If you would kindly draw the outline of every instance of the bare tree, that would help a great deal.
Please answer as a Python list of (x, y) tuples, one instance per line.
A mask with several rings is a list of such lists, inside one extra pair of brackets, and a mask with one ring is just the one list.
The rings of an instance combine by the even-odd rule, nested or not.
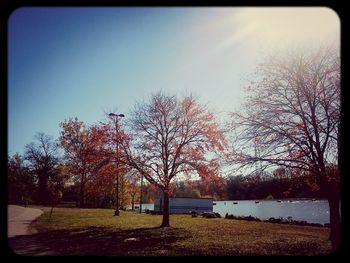
[[(339, 207), (339, 172), (334, 173), (334, 165), (338, 160), (338, 150), (340, 115), (340, 61), (338, 53), (331, 48), (323, 49), (305, 54), (300, 52), (292, 53), (284, 57), (272, 57), (258, 67), (256, 74), (257, 81), (252, 81), (248, 89), (248, 98), (243, 112), (231, 114), (233, 137), (233, 148), (229, 160), (230, 164), (238, 164), (238, 167), (253, 166), (257, 169), (263, 169), (267, 167), (276, 165), (299, 169), (312, 175), (322, 189), (327, 189), (330, 211), (331, 233), (330, 237), (334, 248), (338, 245), (340, 232)], [(256, 166), (257, 161), (260, 165)]]
[(24, 203), (25, 207), (27, 205), (28, 201), (32, 199), (35, 186), (34, 178), (30, 172), (27, 166), (25, 165), (23, 157), (18, 153), (17, 153), (12, 156), (8, 156), (7, 173), (8, 171), (8, 202), (20, 203)]
[(220, 129), (212, 113), (200, 106), (196, 99), (190, 96), (184, 98), (179, 100), (174, 96), (169, 96), (160, 92), (152, 96), (150, 102), (137, 103), (131, 114), (128, 124), (130, 131), (130, 137), (128, 140), (124, 139), (122, 145), (125, 155), (125, 160), (131, 167), (135, 169), (147, 180), (162, 190), (164, 205), (162, 227), (170, 226), (169, 221), (169, 204), (170, 182), (176, 176), (183, 173), (190, 173), (196, 171), (201, 177), (218, 176), (218, 166), (216, 160), (208, 153), (218, 150), (223, 150), (225, 141), (223, 132)]
[(50, 192), (48, 188), (48, 184), (49, 178), (55, 174), (55, 168), (59, 160), (58, 156), (57, 143), (54, 141), (52, 136), (41, 133), (37, 133), (34, 137), (36, 141), (26, 145), (25, 148), (25, 159), (29, 161), (29, 167), (31, 171), (37, 179), (38, 183), (38, 198), (39, 202), (46, 203), (50, 201)]

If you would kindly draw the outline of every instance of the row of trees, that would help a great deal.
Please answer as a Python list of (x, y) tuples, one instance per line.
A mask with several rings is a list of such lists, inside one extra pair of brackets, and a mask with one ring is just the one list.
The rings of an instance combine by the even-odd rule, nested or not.
[(241, 175), (233, 176), (229, 178), (226, 185), (227, 193), (227, 199), (231, 200), (258, 199), (262, 199), (271, 198), (275, 199), (292, 198), (327, 198), (327, 193), (324, 189), (320, 189), (318, 185), (311, 182), (309, 176), (300, 172), (299, 170), (287, 169), (283, 167), (279, 167), (272, 172), (264, 172), (260, 174), (253, 174), (246, 176)]
[[(177, 180), (171, 183), (170, 188), (170, 197), (191, 197), (195, 198), (210, 197), (216, 200), (230, 200), (261, 199), (272, 197), (276, 199), (285, 198), (327, 198), (327, 193), (319, 188), (318, 184), (312, 183), (309, 176), (300, 173), (296, 170), (280, 167), (271, 172), (255, 173), (243, 176), (242, 174), (220, 178), (220, 183), (216, 182), (203, 182), (203, 180)], [(80, 184), (72, 181), (73, 177), (70, 173), (67, 164), (59, 163), (53, 168), (57, 170), (54, 178), (50, 175), (44, 179), (47, 183), (43, 188), (42, 177), (37, 176), (35, 170), (32, 170), (33, 165), (18, 154), (9, 157), (9, 175), (8, 180), (9, 184), (9, 202), (24, 204), (29, 201), (47, 204), (52, 201), (53, 196), (53, 183), (62, 194), (61, 202), (76, 202), (76, 205), (81, 205), (80, 200)], [(116, 203), (116, 186), (114, 178), (116, 174), (115, 169), (111, 169), (111, 165), (109, 164), (100, 169), (94, 176), (90, 178), (85, 188), (85, 207), (115, 207)], [(134, 209), (135, 203), (140, 203), (141, 183), (141, 179), (133, 170), (128, 173), (120, 175), (119, 181), (120, 185), (119, 193), (120, 201), (120, 208), (125, 209), (130, 206)], [(162, 194), (161, 190), (146, 181), (142, 187), (142, 203), (153, 203), (154, 199)], [(39, 134), (35, 137), (40, 138)]]
[[(106, 162), (97, 167), (92, 165), (88, 175), (83, 178), (76, 174), (77, 167), (60, 153), (60, 143), (51, 136), (46, 135), (43, 133), (38, 133), (35, 137), (35, 141), (27, 145), (23, 156), (17, 153), (8, 157), (8, 199), (9, 203), (15, 203), (26, 204), (29, 202), (44, 204), (50, 204), (58, 197), (62, 197), (62, 201), (76, 201), (78, 207), (110, 207), (116, 205), (115, 170), (112, 163)], [(138, 203), (140, 194), (140, 177), (128, 172), (122, 174), (120, 180), (120, 207), (123, 208), (130, 204)], [(144, 198), (147, 202), (150, 197), (148, 193), (153, 189), (147, 189), (148, 185), (144, 185)], [(96, 156), (97, 160), (102, 156)], [(95, 159), (90, 162), (94, 163)]]
[(24, 157), (18, 154), (18, 153), (8, 158), (8, 178), (9, 202), (22, 202), (27, 203), (30, 199), (45, 201), (47, 204), (52, 199), (53, 195), (58, 194), (58, 188), (63, 187), (66, 176), (64, 165), (60, 163), (60, 160), (58, 156), (58, 149), (52, 137), (43, 133), (38, 133), (35, 137), (35, 141), (27, 145), (26, 144)]
[[(339, 208), (339, 172), (338, 163), (340, 142), (340, 67), (339, 54), (332, 49), (322, 49), (308, 54), (294, 53), (287, 56), (272, 57), (259, 66), (247, 89), (248, 98), (241, 112), (232, 112), (224, 130), (212, 113), (191, 95), (180, 98), (160, 92), (151, 96), (149, 101), (138, 102), (128, 115), (122, 126), (117, 119), (110, 118), (104, 123), (87, 127), (75, 117), (60, 123), (61, 130), (59, 144), (64, 151), (64, 164), (61, 168), (79, 189), (79, 205), (83, 207), (91, 191), (105, 195), (115, 196), (115, 182), (118, 186), (120, 177), (130, 175), (130, 178), (143, 178), (162, 193), (164, 202), (162, 226), (169, 226), (169, 198), (174, 192), (174, 179), (181, 178), (187, 181), (199, 177), (206, 188), (213, 185), (218, 189), (222, 189), (222, 165), (230, 167), (232, 171), (249, 167), (254, 173), (263, 174), (267, 170), (279, 167), (287, 168), (291, 179), (295, 181), (326, 193), (330, 208), (331, 238), (335, 247), (339, 239), (340, 231)], [(43, 173), (54, 179), (58, 167), (50, 147), (42, 147), (40, 156), (28, 146), (26, 152), (26, 158), (33, 166), (38, 182), (38, 194), (44, 194), (44, 188), (49, 182), (43, 177)], [(35, 165), (38, 156), (44, 160), (43, 165)], [(299, 178), (307, 178), (306, 182)]]

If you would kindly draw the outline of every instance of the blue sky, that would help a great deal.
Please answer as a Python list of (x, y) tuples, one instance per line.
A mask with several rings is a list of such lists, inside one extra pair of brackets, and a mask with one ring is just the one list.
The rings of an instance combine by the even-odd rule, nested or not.
[(278, 9), (258, 8), (127, 8), (36, 8), (19, 8), (9, 18), (8, 53), (8, 144), (9, 154), (17, 152), (23, 153), (25, 144), (31, 142), (36, 132), (43, 132), (58, 138), (59, 132), (59, 123), (70, 117), (77, 117), (89, 124), (105, 120), (104, 112), (115, 110), (126, 115), (137, 101), (147, 99), (149, 95), (160, 90), (179, 95), (192, 93), (222, 117), (228, 111), (238, 109), (244, 98), (243, 88), (247, 77), (264, 56), (274, 51), (296, 46), (317, 45), (321, 42), (337, 43), (339, 39), (339, 20), (332, 10), (325, 8)]

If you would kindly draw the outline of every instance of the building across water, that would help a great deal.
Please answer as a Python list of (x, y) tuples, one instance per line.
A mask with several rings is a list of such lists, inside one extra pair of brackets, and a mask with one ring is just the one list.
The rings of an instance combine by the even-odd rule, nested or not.
[[(213, 199), (211, 198), (195, 198), (179, 197), (175, 197), (173, 198), (169, 198), (169, 212), (173, 214), (180, 213), (189, 213), (194, 211), (198, 213), (211, 212), (213, 212)], [(154, 204), (154, 211), (159, 212), (163, 212), (164, 202), (162, 198), (156, 198)]]

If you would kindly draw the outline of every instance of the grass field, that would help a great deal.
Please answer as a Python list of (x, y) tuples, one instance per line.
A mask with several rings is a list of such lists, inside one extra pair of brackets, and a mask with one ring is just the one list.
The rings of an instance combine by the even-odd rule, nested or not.
[[(189, 215), (170, 215), (171, 228), (159, 228), (161, 221), (161, 216), (121, 211), (120, 217), (114, 217), (114, 209), (91, 209), (55, 208), (52, 219), (48, 221), (49, 209), (30, 226), (40, 231), (36, 235), (37, 240), (63, 255), (87, 255), (108, 256), (119, 255), (154, 256), (211, 255), (215, 256), (240, 255), (320, 255), (329, 254), (331, 245), (327, 238), (329, 234), (329, 228), (278, 224), (263, 222), (252, 222), (240, 220), (230, 220), (218, 218), (214, 219), (206, 219), (201, 217), (193, 218)], [(135, 238), (129, 242), (128, 238)]]

